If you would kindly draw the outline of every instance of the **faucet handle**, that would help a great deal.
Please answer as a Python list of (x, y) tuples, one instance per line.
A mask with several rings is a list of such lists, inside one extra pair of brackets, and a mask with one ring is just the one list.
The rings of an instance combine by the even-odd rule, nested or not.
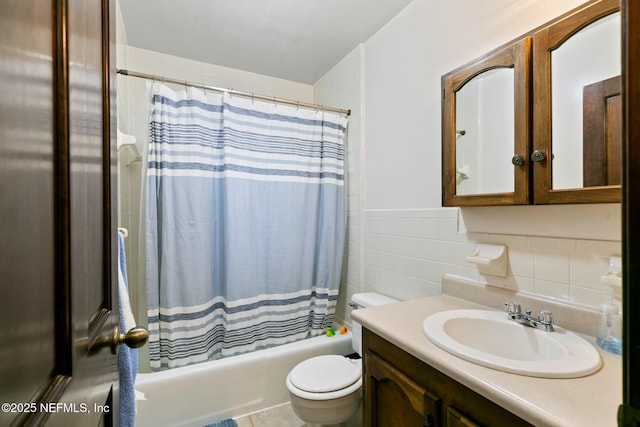
[(506, 310), (509, 316), (520, 316), (522, 311), (521, 309), (521, 305), (517, 303), (513, 302), (509, 302), (505, 303)]
[(553, 324), (553, 315), (551, 311), (546, 310), (542, 310), (539, 312), (539, 316), (538, 320), (543, 323), (546, 324)]

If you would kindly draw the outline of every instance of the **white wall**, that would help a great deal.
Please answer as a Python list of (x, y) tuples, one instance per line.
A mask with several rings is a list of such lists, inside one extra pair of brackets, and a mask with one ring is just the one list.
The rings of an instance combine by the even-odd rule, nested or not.
[[(361, 163), (351, 173), (362, 173), (358, 202), (361, 217), (356, 219), (357, 210), (351, 210), (351, 221), (360, 225), (361, 251), (350, 255), (350, 262), (362, 265), (362, 276), (347, 275), (347, 288), (373, 290), (404, 299), (440, 293), (442, 273), (452, 273), (509, 287), (589, 305), (598, 304), (604, 295), (598, 278), (607, 271), (608, 257), (621, 254), (620, 204), (598, 205), (499, 207), (455, 209), (441, 207), (441, 76), (462, 65), (579, 5), (583, 0), (558, 2), (554, 0), (415, 0), (361, 47), (359, 63), (348, 57), (327, 74), (316, 87), (315, 97), (326, 96), (326, 103), (332, 103), (342, 75), (361, 76)], [(500, 242), (509, 247), (509, 272), (507, 278), (482, 277), (466, 259), (480, 242)], [(342, 316), (348, 321), (348, 313), (343, 311)]]
[(364, 228), (361, 220), (363, 210), (362, 197), (362, 168), (364, 156), (363, 145), (363, 126), (364, 112), (362, 108), (363, 80), (361, 75), (364, 47), (360, 45), (348, 54), (345, 58), (314, 85), (314, 102), (325, 105), (330, 105), (341, 108), (352, 109), (349, 119), (347, 145), (347, 181), (348, 185), (347, 234), (339, 298), (336, 310), (336, 322), (343, 323), (348, 312), (347, 302), (354, 293), (364, 291), (364, 266), (361, 260), (361, 254), (363, 250), (363, 238)]

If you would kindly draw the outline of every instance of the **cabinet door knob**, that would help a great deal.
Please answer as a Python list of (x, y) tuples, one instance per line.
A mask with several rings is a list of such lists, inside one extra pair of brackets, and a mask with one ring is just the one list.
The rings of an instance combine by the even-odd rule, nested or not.
[(523, 156), (519, 154), (515, 154), (512, 158), (512, 164), (515, 166), (521, 166), (523, 165), (525, 161)]
[(542, 162), (545, 158), (546, 157), (544, 152), (539, 150), (535, 150), (531, 155), (531, 160), (534, 162)]

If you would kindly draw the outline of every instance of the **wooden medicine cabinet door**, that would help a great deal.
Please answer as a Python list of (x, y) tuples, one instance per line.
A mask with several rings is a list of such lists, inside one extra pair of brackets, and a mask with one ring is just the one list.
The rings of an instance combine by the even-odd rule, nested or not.
[(533, 163), (534, 204), (621, 202), (622, 136), (621, 87), (621, 29), (619, 0), (600, 0), (590, 2), (534, 33), (533, 71), (534, 149), (539, 155), (539, 161)]
[(443, 76), (442, 149), (442, 206), (463, 206), (543, 204), (600, 203), (621, 202), (622, 152), (621, 25), (619, 0), (592, 0), (527, 33), (517, 40)]
[(442, 77), (443, 97), (442, 136), (443, 206), (517, 205), (530, 203), (529, 178), (530, 164), (528, 155), (531, 145), (530, 94), (532, 41), (531, 37), (525, 37), (492, 52)]

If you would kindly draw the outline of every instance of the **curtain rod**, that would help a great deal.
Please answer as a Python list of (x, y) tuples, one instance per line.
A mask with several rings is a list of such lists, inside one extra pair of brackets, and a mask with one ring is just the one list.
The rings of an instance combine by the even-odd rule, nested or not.
[(229, 89), (220, 88), (203, 84), (194, 83), (186, 81), (159, 76), (123, 69), (118, 69), (117, 73), (123, 75), (147, 79), (159, 81), (165, 83), (171, 83), (219, 92), (227, 92), (234, 95), (238, 95), (257, 99), (308, 108), (345, 114), (348, 116), (352, 113), (350, 109), (347, 110), (320, 105), (274, 97), (272, 97), (250, 93)]

